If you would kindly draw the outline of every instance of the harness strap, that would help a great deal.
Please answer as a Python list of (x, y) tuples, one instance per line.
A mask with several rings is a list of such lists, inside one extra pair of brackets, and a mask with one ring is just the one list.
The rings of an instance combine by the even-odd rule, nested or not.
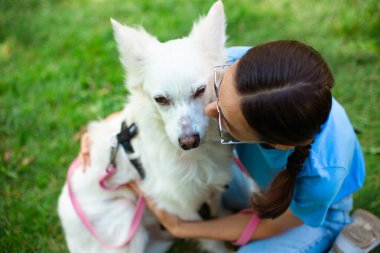
[[(109, 244), (101, 239), (97, 234), (95, 229), (81, 207), (74, 193), (71, 183), (71, 177), (74, 171), (78, 166), (78, 157), (71, 164), (67, 174), (67, 180), (69, 196), (74, 209), (78, 216), (81, 221), (98, 242), (108, 249), (118, 249), (128, 245), (131, 240), (136, 232), (139, 226), (144, 212), (145, 206), (145, 199), (141, 194), (138, 198), (136, 205), (135, 211), (133, 215), (132, 222), (128, 235), (125, 241), (118, 245), (113, 245)], [(101, 181), (105, 182), (104, 181), (115, 173), (116, 169), (112, 167), (110, 167), (111, 172), (107, 173), (107, 175), (103, 176)], [(112, 169), (115, 171), (112, 174)]]
[(121, 127), (120, 133), (117, 134), (117, 139), (118, 143), (122, 145), (126, 153), (130, 154), (134, 153), (134, 150), (131, 144), (131, 139), (137, 135), (138, 131), (137, 125), (134, 123), (133, 123), (129, 126), (127, 126), (125, 121), (123, 121)]
[(133, 123), (129, 126), (128, 127), (125, 121), (123, 121), (121, 127), (120, 133), (116, 136), (118, 144), (120, 144), (124, 149), (130, 161), (133, 165), (139, 174), (140, 178), (143, 179), (145, 178), (145, 171), (141, 163), (139, 158), (134, 154), (134, 150), (131, 143), (132, 138), (133, 138), (137, 135), (138, 131), (138, 127), (137, 127), (136, 123)]
[(239, 157), (235, 148), (233, 150), (233, 160), (238, 167), (247, 177), (251, 177), (251, 176), (246, 168), (241, 161)]

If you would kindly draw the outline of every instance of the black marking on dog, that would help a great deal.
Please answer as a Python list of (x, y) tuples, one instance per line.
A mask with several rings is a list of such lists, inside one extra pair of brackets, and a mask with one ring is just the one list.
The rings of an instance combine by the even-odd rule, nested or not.
[(207, 203), (203, 203), (201, 207), (198, 212), (200, 216), (201, 216), (203, 220), (208, 220), (212, 218), (210, 207)]
[(120, 133), (118, 134), (117, 135), (117, 140), (119, 144), (123, 147), (125, 152), (126, 152), (129, 159), (131, 163), (132, 163), (142, 179), (146, 178), (145, 177), (145, 171), (139, 159), (137, 158), (130, 158), (129, 154), (130, 155), (134, 153), (134, 150), (132, 146), (131, 141), (137, 134), (138, 132), (138, 128), (136, 124), (137, 123), (133, 123), (129, 126), (128, 127), (125, 121), (123, 121), (121, 127)]
[(123, 146), (124, 149), (127, 154), (131, 154), (134, 153), (134, 150), (131, 144), (131, 142), (132, 138), (136, 136), (138, 131), (137, 126), (135, 123), (132, 123), (128, 128), (127, 126), (124, 120), (122, 123), (120, 132), (117, 136), (118, 143)]

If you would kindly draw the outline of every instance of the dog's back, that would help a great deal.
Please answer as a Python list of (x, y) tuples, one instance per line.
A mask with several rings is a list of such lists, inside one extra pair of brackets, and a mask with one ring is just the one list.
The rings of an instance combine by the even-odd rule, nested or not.
[[(108, 191), (101, 188), (99, 184), (99, 180), (105, 172), (110, 160), (111, 144), (111, 139), (119, 130), (121, 122), (121, 118), (117, 117), (108, 122), (94, 122), (89, 125), (89, 136), (92, 141), (91, 148), (90, 166), (85, 169), (78, 167), (69, 180), (76, 198), (79, 203), (81, 208), (91, 223), (98, 237), (105, 242), (111, 245), (120, 245), (127, 237), (130, 230), (133, 215), (135, 208), (136, 198), (132, 192), (126, 188), (119, 189), (114, 191)], [(120, 249), (111, 250), (101, 244), (90, 233), (81, 220), (74, 208), (68, 192), (68, 183), (66, 183), (60, 196), (59, 201), (58, 210), (65, 233), (69, 249), (72, 253), (131, 252), (143, 252), (147, 241), (147, 236), (143, 226), (139, 228), (129, 245)], [(109, 187), (115, 187), (136, 178), (137, 174), (131, 165), (123, 152), (118, 152), (117, 159), (119, 166), (116, 173), (106, 182)]]

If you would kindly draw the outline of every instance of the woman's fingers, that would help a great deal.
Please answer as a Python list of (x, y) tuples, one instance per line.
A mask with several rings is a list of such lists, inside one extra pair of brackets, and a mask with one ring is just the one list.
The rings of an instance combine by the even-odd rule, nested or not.
[(127, 185), (127, 187), (131, 190), (137, 195), (142, 195), (142, 193), (140, 189), (137, 184), (133, 181), (131, 183), (130, 181)]
[(159, 208), (151, 199), (147, 198), (146, 197), (146, 202), (148, 207), (160, 222), (172, 235), (176, 237), (180, 236), (178, 228), (179, 228), (182, 221), (178, 216), (168, 212), (163, 209)]
[[(81, 138), (79, 156), (78, 154), (79, 160), (79, 165), (84, 171), (86, 168), (86, 167), (90, 166), (90, 148), (92, 144), (91, 140), (89, 136), (88, 132), (87, 132), (83, 134)], [(122, 113), (120, 112), (115, 112), (108, 116), (105, 120), (105, 122), (109, 121), (114, 118), (120, 115)]]
[(79, 157), (79, 162), (81, 167), (85, 170), (86, 167), (90, 165), (90, 151), (91, 141), (87, 132), (82, 136), (81, 141)]
[[(158, 207), (156, 203), (148, 196), (145, 195), (144, 197), (147, 206), (165, 228), (174, 236), (178, 236), (177, 233), (179, 225), (182, 221), (181, 220), (178, 216), (172, 214)], [(143, 195), (142, 191), (141, 191), (136, 182), (132, 181), (125, 185), (137, 195)]]
[[(153, 212), (157, 214), (160, 214), (161, 211), (151, 199), (150, 197), (145, 195), (144, 197), (147, 205), (149, 209)], [(142, 191), (141, 191), (136, 182), (132, 181), (125, 185), (137, 195), (143, 195)]]
[[(161, 218), (163, 215), (163, 210), (158, 208), (154, 202), (152, 201), (150, 197), (146, 196), (144, 196), (147, 207), (159, 218)], [(143, 195), (142, 191), (140, 189), (136, 183), (137, 182), (132, 181), (127, 184), (127, 187), (131, 190), (137, 195)]]

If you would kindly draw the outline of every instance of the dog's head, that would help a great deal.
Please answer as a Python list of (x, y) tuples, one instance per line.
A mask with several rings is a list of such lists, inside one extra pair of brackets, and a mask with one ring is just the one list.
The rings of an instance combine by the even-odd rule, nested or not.
[(205, 106), (214, 99), (213, 76), (213, 66), (224, 64), (225, 60), (225, 16), (222, 2), (218, 1), (211, 8), (208, 14), (196, 23), (188, 37), (169, 41), (162, 43), (142, 29), (137, 29), (123, 25), (111, 19), (120, 55), (121, 61), (127, 73), (127, 86), (130, 91), (142, 91), (155, 103), (156, 110), (164, 124), (167, 135), (173, 144), (186, 150), (198, 147), (205, 139), (209, 119), (204, 112)]

